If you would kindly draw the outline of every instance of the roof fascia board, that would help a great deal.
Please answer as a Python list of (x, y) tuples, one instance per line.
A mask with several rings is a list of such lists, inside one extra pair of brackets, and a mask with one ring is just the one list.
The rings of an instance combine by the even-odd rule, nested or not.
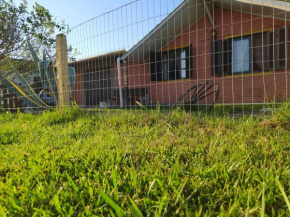
[[(271, 8), (278, 10), (280, 10), (287, 9), (289, 13), (290, 12), (290, 3), (277, 1), (263, 0), (235, 0), (235, 2), (237, 2), (245, 4), (252, 4), (256, 6), (260, 6), (264, 7)], [(261, 15), (260, 13), (256, 13), (253, 11), (250, 12), (244, 11), (239, 10), (235, 9), (225, 6), (223, 6), (223, 8), (238, 12), (241, 12), (247, 14), (252, 14), (258, 16), (262, 16), (266, 18), (274, 18), (272, 17), (278, 14), (270, 15)], [(284, 18), (282, 18), (276, 17), (273, 19), (282, 20), (290, 21), (290, 19)], [(273, 2), (269, 5), (270, 4), (263, 4), (264, 1), (269, 2)], [(280, 8), (281, 6), (281, 2), (283, 5), (284, 3), (285, 8)], [(286, 8), (285, 4), (288, 4), (289, 6), (287, 7)], [(276, 6), (278, 5), (280, 7), (272, 7), (276, 5)], [(215, 1), (218, 2), (222, 2), (219, 0)], [(274, 1), (275, 3), (275, 4), (273, 3)]]
[(249, 4), (260, 5), (262, 6), (273, 7), (277, 9), (285, 9), (290, 10), (290, 5), (289, 3), (284, 1), (270, 0), (235, 0), (238, 2)]
[(118, 58), (121, 54), (122, 56), (125, 52), (125, 50), (119, 50), (111, 52), (98, 55), (93, 56), (86, 58), (82, 58), (74, 61), (70, 61), (69, 64), (75, 64), (82, 63), (87, 61), (96, 60), (103, 58), (103, 59)]
[[(261, 16), (261, 14), (253, 12), (249, 13), (251, 12), (248, 12), (242, 11), (242, 13), (256, 15), (257, 16)], [(283, 19), (278, 17), (276, 17), (274, 19), (281, 20), (283, 20), (290, 21), (290, 19), (284, 18)], [(273, 17), (274, 16), (268, 15), (263, 15), (264, 18), (272, 18), (273, 20)], [(232, 10), (232, 11), (241, 12), (241, 11), (233, 9)], [(230, 8), (224, 7), (225, 9), (229, 9)], [(273, 15), (275, 16), (275, 14)]]

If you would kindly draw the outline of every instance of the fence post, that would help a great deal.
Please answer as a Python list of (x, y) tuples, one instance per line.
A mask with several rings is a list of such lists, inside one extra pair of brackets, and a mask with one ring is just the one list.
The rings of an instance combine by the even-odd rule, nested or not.
[(67, 43), (66, 36), (63, 34), (58, 34), (56, 38), (56, 58), (57, 78), (58, 98), (58, 106), (62, 107), (66, 106), (70, 104), (69, 87), (69, 81), (68, 64), (67, 47)]

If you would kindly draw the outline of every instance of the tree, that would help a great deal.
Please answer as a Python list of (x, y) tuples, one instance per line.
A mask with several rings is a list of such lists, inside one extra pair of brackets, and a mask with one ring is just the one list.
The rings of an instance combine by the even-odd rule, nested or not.
[(22, 2), (18, 6), (13, 3), (13, 0), (0, 0), (0, 60), (8, 56), (18, 57), (20, 54), (23, 59), (23, 51), (25, 51), (27, 47), (27, 41), (30, 41), (34, 46), (35, 49), (36, 45), (41, 45), (46, 47), (50, 47), (55, 45), (55, 37), (54, 35), (57, 31), (66, 33), (68, 30), (68, 26), (63, 22), (57, 22), (47, 9), (37, 3), (33, 4), (33, 10), (28, 12), (28, 4), (26, 0), (22, 0)]

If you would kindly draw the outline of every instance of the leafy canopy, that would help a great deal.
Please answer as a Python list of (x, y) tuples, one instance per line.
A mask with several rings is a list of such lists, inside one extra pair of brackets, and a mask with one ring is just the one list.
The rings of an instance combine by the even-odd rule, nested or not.
[(57, 22), (56, 20), (47, 9), (37, 3), (33, 4), (33, 8), (30, 12), (28, 9), (28, 4), (26, 0), (22, 0), (22, 2), (18, 5), (14, 4), (13, 0), (1, 0), (0, 3), (0, 60), (6, 57), (11, 55), (15, 56), (19, 55), (19, 49), (24, 49), (27, 43), (25, 42), (30, 41), (35, 44), (40, 44), (44, 46), (49, 47), (54, 46), (55, 42), (55, 38), (54, 34), (57, 32), (64, 32), (68, 31), (68, 26), (63, 22)]

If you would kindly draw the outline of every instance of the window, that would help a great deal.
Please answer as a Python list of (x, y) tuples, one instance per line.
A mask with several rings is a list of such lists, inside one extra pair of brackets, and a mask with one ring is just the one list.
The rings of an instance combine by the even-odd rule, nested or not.
[(233, 40), (232, 59), (232, 67), (233, 73), (245, 72), (249, 72), (250, 70), (250, 40), (249, 38), (239, 39), (239, 38)]
[(236, 74), (267, 71), (278, 69), (284, 69), (287, 65), (287, 48), (288, 28), (281, 28), (273, 31), (255, 34), (248, 36), (244, 36), (236, 38), (214, 41), (211, 42), (211, 75)]
[(4, 97), (3, 96), (3, 89), (0, 89), (0, 98)]
[(190, 77), (190, 67), (192, 68), (190, 65), (190, 56), (191, 46), (183, 48), (164, 52), (150, 53), (150, 67), (151, 81), (167, 81), (172, 80), (185, 79)]
[[(267, 39), (267, 33), (264, 34), (257, 34), (253, 35), (252, 39), (253, 41), (253, 48), (252, 52), (253, 58), (253, 71), (256, 72), (266, 71), (267, 69), (267, 63), (270, 62), (266, 60), (270, 59), (267, 54), (268, 47), (267, 44), (268, 44)], [(263, 45), (264, 43), (264, 47)]]

